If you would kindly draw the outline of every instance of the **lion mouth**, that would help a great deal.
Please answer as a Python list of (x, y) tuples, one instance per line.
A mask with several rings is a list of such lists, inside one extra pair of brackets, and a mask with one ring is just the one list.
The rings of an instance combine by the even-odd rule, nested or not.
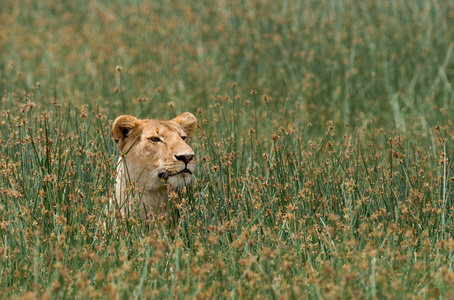
[(166, 180), (171, 177), (181, 174), (186, 173), (188, 173), (192, 175), (192, 172), (188, 169), (186, 168), (176, 173), (172, 174), (168, 171), (165, 171), (158, 174), (158, 177), (162, 179)]

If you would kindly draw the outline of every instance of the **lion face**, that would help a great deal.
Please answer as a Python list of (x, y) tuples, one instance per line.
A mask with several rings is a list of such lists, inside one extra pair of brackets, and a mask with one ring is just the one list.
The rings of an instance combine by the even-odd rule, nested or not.
[(151, 191), (160, 189), (166, 183), (175, 188), (190, 183), (195, 167), (194, 152), (189, 145), (190, 138), (195, 132), (197, 125), (197, 120), (191, 113), (184, 113), (169, 121), (150, 119), (140, 120), (132, 116), (126, 115), (121, 116), (116, 119), (113, 125), (112, 134), (118, 148), (122, 154), (126, 163), (126, 167), (120, 170), (125, 174), (118, 174), (128, 178), (130, 182), (137, 182), (145, 187), (145, 189)]

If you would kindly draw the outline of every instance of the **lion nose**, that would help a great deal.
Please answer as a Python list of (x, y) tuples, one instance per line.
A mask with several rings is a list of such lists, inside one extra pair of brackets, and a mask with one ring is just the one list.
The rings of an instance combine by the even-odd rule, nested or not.
[(187, 164), (193, 159), (194, 155), (195, 154), (187, 154), (183, 155), (175, 155), (176, 159), (180, 161), (182, 161), (186, 164)]

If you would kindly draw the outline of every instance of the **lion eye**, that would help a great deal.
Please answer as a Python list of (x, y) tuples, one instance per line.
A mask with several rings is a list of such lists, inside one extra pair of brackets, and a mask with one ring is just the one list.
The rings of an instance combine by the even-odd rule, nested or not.
[(185, 136), (181, 136), (182, 140), (185, 141), (187, 140), (187, 137)]
[(153, 142), (162, 142), (162, 140), (158, 137), (150, 137), (149, 140)]

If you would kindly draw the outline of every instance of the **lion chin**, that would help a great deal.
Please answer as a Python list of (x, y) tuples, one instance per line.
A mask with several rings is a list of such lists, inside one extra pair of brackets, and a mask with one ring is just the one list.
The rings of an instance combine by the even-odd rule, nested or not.
[(169, 184), (172, 189), (177, 189), (182, 187), (191, 183), (192, 179), (192, 175), (189, 173), (181, 173), (170, 177), (167, 179), (167, 183)]
[(121, 155), (117, 169), (116, 190), (112, 206), (119, 208), (123, 216), (128, 211), (135, 210), (139, 205), (141, 217), (145, 219), (150, 212), (159, 213), (161, 206), (167, 202), (167, 186), (171, 189), (176, 189), (191, 183), (195, 167), (194, 151), (190, 146), (190, 139), (193, 135), (197, 127), (197, 120), (191, 113), (184, 113), (171, 120), (167, 121), (156, 119), (144, 119), (140, 120), (132, 116), (126, 115), (118, 117), (113, 124), (112, 134)]

